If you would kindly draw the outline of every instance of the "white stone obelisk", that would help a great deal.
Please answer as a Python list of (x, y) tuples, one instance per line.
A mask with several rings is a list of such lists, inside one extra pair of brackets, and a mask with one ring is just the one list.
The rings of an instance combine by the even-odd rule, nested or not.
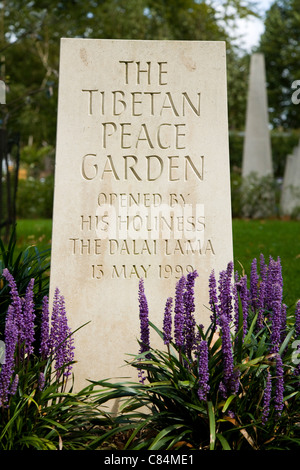
[(6, 104), (6, 86), (4, 81), (0, 80), (0, 104)]
[(300, 205), (300, 144), (294, 148), (292, 155), (291, 153), (287, 157), (284, 174), (281, 195), (281, 199), (280, 203), (282, 215), (292, 215), (293, 210)]
[(250, 69), (250, 76), (247, 102), (246, 123), (244, 143), (242, 169), (242, 176), (247, 177), (253, 172), (259, 177), (263, 177), (269, 175), (273, 175), (272, 157), (268, 115), (268, 106), (267, 102), (266, 83), (265, 66), (264, 55), (260, 53), (256, 53), (251, 56)]

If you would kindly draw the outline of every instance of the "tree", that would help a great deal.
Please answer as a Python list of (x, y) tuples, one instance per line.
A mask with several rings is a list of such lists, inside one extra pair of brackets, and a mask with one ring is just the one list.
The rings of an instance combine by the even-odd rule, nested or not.
[(268, 94), (268, 100), (270, 108), (270, 119), (274, 127), (280, 127), (294, 129), (300, 129), (300, 115), (299, 108), (292, 101), (292, 95), (294, 91), (292, 88), (293, 81), (300, 80), (300, 44), (299, 40), (300, 22), (300, 0), (279, 0), (273, 4), (266, 14), (265, 25), (265, 31), (262, 36), (259, 47), (259, 51), (265, 54)]
[[(56, 136), (56, 126), (60, 37), (133, 39), (206, 40), (221, 40), (227, 43), (229, 122), (232, 129), (241, 129), (244, 124), (246, 94), (245, 65), (243, 60), (232, 45), (232, 40), (235, 22), (237, 18), (253, 15), (252, 2), (239, 0), (100, 0), (96, 2), (91, 0), (11, 0), (1, 0), (0, 5), (0, 77), (7, 85), (7, 105), (1, 107), (1, 127), (9, 142), (17, 134), (21, 152), (21, 161), (29, 166), (34, 163), (37, 168), (41, 168), (41, 160), (49, 148), (48, 158), (54, 155)], [(0, 226), (4, 217), (0, 210)], [(17, 177), (13, 190), (16, 195)], [(2, 195), (0, 187), (0, 200)]]
[[(83, 2), (79, 0), (31, 0), (5, 0), (0, 3), (0, 13), (2, 29), (0, 33), (1, 45), (0, 50), (5, 59), (5, 80), (8, 85), (7, 106), (4, 110), (3, 123), (12, 131), (18, 131), (21, 135), (21, 145), (27, 145), (29, 136), (33, 136), (33, 141), (38, 144), (45, 142), (51, 145), (55, 145), (59, 56), (59, 41), (61, 37), (155, 39), (198, 40), (226, 40), (228, 50), (228, 77), (231, 84), (229, 98), (229, 110), (236, 129), (237, 124), (245, 120), (241, 117), (245, 110), (240, 100), (245, 90), (237, 89), (239, 73), (244, 74), (244, 66), (240, 64), (235, 50), (231, 45), (231, 38), (225, 25), (232, 27), (234, 19), (254, 13), (242, 0), (224, 0), (222, 2), (187, 0), (102, 0), (97, 2), (90, 0)], [(222, 5), (222, 9), (218, 8), (215, 4)], [(243, 77), (240, 83), (244, 83)]]

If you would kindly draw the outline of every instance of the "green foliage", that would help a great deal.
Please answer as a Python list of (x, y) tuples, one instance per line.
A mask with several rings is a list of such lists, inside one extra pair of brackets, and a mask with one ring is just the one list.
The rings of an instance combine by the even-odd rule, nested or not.
[(249, 218), (264, 218), (278, 215), (278, 198), (279, 192), (277, 183), (272, 176), (266, 176), (260, 177), (255, 173), (253, 173), (241, 180), (240, 192), (242, 215)]
[(284, 262), (282, 268), (285, 290), (285, 296), (284, 300), (287, 305), (292, 308), (300, 297), (299, 292), (300, 266), (300, 221), (272, 219), (260, 220), (233, 219), (233, 234), (234, 258), (235, 266), (241, 271), (249, 272), (251, 265), (251, 260), (257, 256), (258, 250), (264, 254), (267, 260), (270, 256), (275, 257), (279, 256)]
[[(181, 365), (174, 355), (151, 350), (152, 359), (148, 362), (139, 357), (132, 365), (148, 371), (149, 385), (133, 385), (125, 387), (119, 384), (111, 384), (114, 391), (113, 397), (123, 397), (126, 393), (127, 397), (121, 408), (121, 417), (115, 422), (131, 422), (135, 429), (125, 448), (135, 449), (166, 450), (179, 448), (194, 449), (258, 450), (271, 449), (296, 449), (300, 444), (297, 426), (299, 415), (299, 395), (292, 380), (289, 385), (291, 390), (287, 415), (282, 418), (282, 422), (274, 427), (274, 422), (266, 428), (262, 426), (260, 414), (265, 379), (263, 372), (273, 363), (265, 356), (258, 356), (254, 348), (260, 349), (260, 353), (266, 353), (262, 346), (264, 341), (253, 337), (254, 347), (249, 347), (243, 351), (244, 355), (243, 362), (237, 363), (236, 368), (243, 372), (241, 380), (243, 391), (240, 397), (232, 395), (225, 400), (216, 394), (215, 401), (209, 401), (205, 404), (200, 403), (197, 396), (197, 367), (190, 369)], [(214, 371), (212, 387), (218, 385), (220, 371), (221, 353), (216, 351), (217, 343), (211, 350), (209, 370)], [(145, 407), (146, 412), (139, 411), (141, 407)], [(106, 399), (112, 396), (108, 391)]]
[(20, 158), (22, 162), (22, 166), (25, 167), (28, 173), (27, 176), (34, 178), (38, 178), (45, 169), (45, 163), (47, 159), (49, 161), (48, 166), (54, 166), (54, 150), (51, 146), (47, 145), (42, 146), (39, 148), (34, 144), (30, 145), (22, 147)]
[(17, 237), (16, 235), (16, 252), (23, 251), (30, 246), (36, 246), (40, 252), (48, 250), (50, 256), (51, 243), (52, 229), (52, 219), (18, 219), (16, 226)]
[(30, 219), (37, 218), (52, 218), (53, 204), (54, 180), (53, 176), (48, 176), (45, 180), (41, 180), (32, 178), (28, 178), (25, 180), (19, 180), (16, 207), (17, 216), (20, 218)]
[[(43, 318), (43, 335), (39, 335), (35, 322), (37, 317), (34, 304), (30, 301), (32, 294), (32, 282), (24, 297), (17, 292), (9, 272), (5, 270), (4, 277), (8, 280), (11, 290), (11, 307), (6, 316), (7, 319), (4, 338), (5, 344), (5, 362), (2, 355), (0, 362), (0, 450), (82, 450), (99, 444), (111, 422), (99, 409), (93, 398), (94, 392), (90, 386), (76, 393), (72, 391), (72, 383), (69, 379), (72, 357), (62, 346), (62, 341), (67, 343), (67, 349), (72, 343), (72, 333), (66, 329), (66, 318), (58, 319), (64, 304), (60, 304), (60, 313), (56, 308), (56, 323), (52, 316), (50, 329), (49, 316)], [(45, 326), (51, 330), (50, 343), (45, 333)], [(26, 324), (21, 325), (26, 317)], [(68, 338), (64, 335), (68, 331)]]
[(231, 184), (231, 199), (232, 213), (232, 217), (234, 218), (238, 217), (238, 218), (242, 217), (242, 203), (241, 194), (242, 178), (240, 174), (240, 172), (233, 172), (232, 171), (230, 180)]
[[(69, 386), (69, 391), (64, 391), (67, 385), (63, 376), (64, 368), (61, 369), (59, 378), (54, 374), (52, 360), (44, 361), (38, 356), (31, 356), (26, 365), (22, 364), (22, 368), (16, 370), (19, 377), (19, 381), (16, 394), (10, 397), (8, 405), (0, 407), (0, 450), (84, 450), (101, 442), (101, 437), (112, 422), (99, 409), (93, 399), (93, 392), (89, 386), (76, 393), (72, 392), (72, 382)], [(41, 390), (40, 384), (40, 372), (44, 374), (45, 382)]]
[(230, 142), (230, 161), (231, 167), (238, 166), (242, 156), (242, 148), (240, 148), (243, 143), (243, 137), (237, 132), (243, 130), (245, 125), (248, 86), (249, 66), (249, 56), (246, 54), (240, 55), (229, 49), (227, 55), (227, 78), (228, 100), (228, 119), (230, 132), (229, 136)]
[[(294, 148), (298, 145), (299, 139), (299, 131), (295, 130), (286, 132), (276, 130), (270, 133), (271, 140), (272, 158), (274, 177), (283, 179), (287, 155), (292, 153)], [(230, 131), (229, 136), (230, 164), (231, 172), (234, 173), (241, 170), (242, 166), (243, 149), (244, 139), (244, 134), (236, 131)]]
[[(230, 1), (223, 1), (225, 9), (218, 9), (212, 2), (189, 0), (104, 0), (100, 2), (71, 0), (63, 1), (53, 0), (45, 2), (37, 1), (5, 0), (5, 13), (2, 17), (4, 33), (1, 50), (5, 60), (6, 81), (9, 86), (7, 97), (7, 106), (2, 106), (1, 110), (6, 127), (21, 134), (22, 146), (27, 145), (28, 139), (32, 135), (35, 143), (41, 145), (45, 142), (53, 146), (55, 145), (60, 37), (131, 39), (206, 40), (221, 40), (227, 42), (229, 79), (232, 92), (229, 96), (230, 112), (235, 128), (243, 119), (244, 102), (242, 103), (245, 90), (245, 66), (231, 46), (233, 31), (232, 25), (238, 18), (253, 15), (252, 2)], [(227, 33), (226, 24), (230, 24), (231, 34)], [(21, 62), (23, 67), (17, 67)], [(63, 21), (56, 20), (63, 17)]]
[[(34, 362), (20, 378), (24, 379), (26, 373), (26, 383), (19, 385), (17, 394), (12, 397), (8, 408), (0, 409), (0, 450), (7, 450), (71, 450), (84, 449), (93, 440), (92, 422), (97, 420), (101, 414), (89, 400), (91, 394), (88, 388), (76, 394), (71, 392), (60, 392), (62, 384), (58, 381), (47, 382), (42, 392), (38, 388), (38, 379), (37, 372), (47, 366), (36, 358)], [(50, 380), (50, 370), (47, 375)], [(99, 436), (99, 430), (96, 435)]]
[[(279, 351), (284, 362), (285, 404), (284, 410), (279, 421), (273, 408), (266, 426), (261, 423), (263, 393), (266, 383), (266, 372), (275, 368), (275, 359), (269, 353), (271, 324), (267, 312), (263, 326), (258, 332), (256, 315), (250, 311), (247, 334), (242, 342), (241, 330), (237, 333), (232, 332), (232, 345), (235, 368), (240, 374), (240, 389), (238, 394), (231, 394), (225, 400), (220, 394), (218, 389), (222, 372), (222, 337), (214, 334), (212, 323), (207, 330), (198, 329), (203, 339), (207, 340), (209, 347), (210, 391), (207, 402), (200, 401), (198, 396), (199, 376), (197, 356), (192, 360), (179, 351), (175, 344), (159, 349), (151, 349), (151, 359), (146, 359), (146, 353), (132, 358), (129, 367), (144, 371), (147, 378), (146, 383), (111, 383), (106, 380), (95, 381), (92, 385), (75, 394), (71, 389), (66, 393), (64, 380), (55, 380), (51, 369), (51, 361), (43, 361), (37, 354), (20, 372), (18, 393), (11, 398), (8, 409), (1, 409), (0, 448), (20, 450), (31, 449), (43, 450), (106, 449), (189, 450), (193, 449), (278, 450), (296, 450), (300, 443), (299, 427), (300, 415), (298, 385), (299, 377), (292, 375), (298, 354), (293, 343), (296, 338), (294, 331), (294, 316), (291, 312), (287, 319), (286, 334)], [(14, 260), (15, 243), (12, 238), (9, 248), (2, 248), (2, 266), (10, 266), (17, 276), (20, 268), (20, 279), (26, 286), (26, 275), (36, 273), (37, 283), (40, 278), (39, 263), (33, 258), (30, 263), (28, 258), (22, 265), (23, 253), (15, 265)], [(116, 417), (105, 410), (112, 400), (120, 401), (120, 412)], [(44, 372), (46, 379), (44, 389), (39, 391), (38, 380), (40, 371)], [(251, 226), (258, 225), (258, 230), (265, 225), (260, 221), (252, 221)], [(162, 333), (155, 326), (151, 325), (154, 332), (162, 339)], [(4, 293), (2, 281), (0, 296), (2, 305)], [(257, 251), (257, 238), (254, 231), (253, 242)], [(284, 232), (289, 224), (282, 224)], [(252, 255), (247, 251), (247, 260)], [(272, 227), (271, 232), (279, 232)], [(244, 230), (249, 234), (249, 227)]]
[(300, 219), (300, 205), (298, 205), (292, 210), (291, 217), (292, 219), (297, 220), (299, 221)]
[[(132, 426), (132, 431), (124, 448), (135, 450), (195, 450), (298, 450), (300, 443), (300, 432), (299, 427), (300, 413), (299, 370), (296, 370), (298, 357), (294, 315), (288, 316), (286, 327), (278, 353), (272, 353), (270, 347), (272, 343), (272, 316), (269, 311), (265, 311), (263, 324), (258, 323), (258, 315), (255, 310), (249, 309), (247, 319), (248, 328), (244, 336), (243, 331), (244, 321), (240, 297), (239, 318), (239, 330), (231, 329), (231, 347), (234, 363), (233, 373), (238, 377), (239, 387), (238, 391), (224, 398), (220, 390), (220, 384), (224, 371), (223, 330), (216, 333), (214, 319), (205, 331), (199, 324), (198, 330), (201, 340), (207, 341), (208, 347), (209, 390), (207, 400), (200, 400), (198, 395), (199, 383), (199, 364), (196, 353), (192, 360), (174, 343), (159, 349), (150, 348), (148, 352), (136, 356), (129, 364), (136, 369), (143, 372), (146, 379), (143, 383), (111, 383), (102, 380), (96, 384), (103, 387), (98, 402), (102, 405), (112, 398), (120, 400), (120, 414), (113, 419), (116, 425), (115, 432), (121, 432), (123, 426)], [(268, 373), (272, 371), (272, 388), (276, 388), (278, 381), (276, 365), (279, 355), (283, 361), (284, 405), (280, 415), (274, 404), (276, 393), (271, 400), (269, 417), (266, 423), (263, 419), (265, 389)], [(163, 334), (150, 321), (150, 324), (163, 341)]]
[(292, 130), (288, 132), (271, 132), (271, 139), (272, 155), (274, 175), (276, 177), (283, 177), (284, 175), (286, 160), (287, 155), (293, 153), (294, 147), (298, 146), (299, 140), (299, 131), (296, 130)]
[(230, 163), (230, 167), (231, 173), (234, 172), (239, 171), (242, 167), (243, 148), (244, 142), (244, 136), (243, 134), (239, 132), (238, 132), (233, 131), (229, 132), (229, 149)]
[(265, 25), (265, 29), (260, 42), (259, 51), (264, 53), (265, 57), (268, 88), (268, 100), (270, 108), (270, 118), (274, 127), (280, 127), (296, 129), (300, 129), (299, 108), (292, 103), (292, 94), (294, 90), (291, 87), (293, 81), (299, 80), (300, 74), (299, 57), (300, 59), (299, 38), (300, 16), (300, 4), (299, 0), (280, 0), (273, 3), (266, 15)]
[(232, 217), (243, 217), (257, 219), (275, 217), (279, 216), (280, 192), (280, 188), (278, 182), (271, 176), (260, 177), (254, 173), (245, 178), (242, 177), (239, 172), (232, 172), (231, 177), (231, 190), (232, 212)]

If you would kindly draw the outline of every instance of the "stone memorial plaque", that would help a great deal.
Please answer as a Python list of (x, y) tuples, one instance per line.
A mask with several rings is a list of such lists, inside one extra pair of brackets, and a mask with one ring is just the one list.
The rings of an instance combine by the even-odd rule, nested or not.
[[(225, 42), (211, 42), (61, 39), (56, 165), (51, 270), (51, 291), (58, 287), (65, 298), (68, 317), (73, 330), (87, 322), (91, 322), (75, 333), (75, 384), (86, 385), (85, 379), (100, 379), (132, 376), (136, 372), (124, 362), (139, 350), (138, 282), (143, 277), (148, 301), (150, 320), (161, 329), (166, 298), (174, 295), (176, 283), (182, 275), (197, 269), (199, 276), (196, 282), (196, 320), (207, 325), (210, 315), (208, 308), (208, 279), (212, 268), (218, 273), (233, 259), (228, 142)], [(157, 347), (156, 334), (151, 331), (151, 343)]]

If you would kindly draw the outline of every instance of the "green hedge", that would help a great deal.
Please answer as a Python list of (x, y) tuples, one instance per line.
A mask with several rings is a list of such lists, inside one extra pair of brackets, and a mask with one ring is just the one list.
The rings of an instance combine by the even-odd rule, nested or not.
[(18, 218), (52, 218), (53, 205), (54, 177), (49, 175), (45, 180), (41, 180), (30, 178), (19, 181), (16, 208)]
[[(291, 130), (289, 133), (285, 132), (275, 131), (271, 132), (271, 141), (274, 176), (277, 178), (283, 177), (287, 154), (292, 153), (294, 147), (298, 145), (300, 136), (300, 132), (297, 130)], [(242, 168), (243, 145), (244, 139), (244, 135), (240, 132), (230, 132), (229, 137), (230, 163), (231, 171)]]

